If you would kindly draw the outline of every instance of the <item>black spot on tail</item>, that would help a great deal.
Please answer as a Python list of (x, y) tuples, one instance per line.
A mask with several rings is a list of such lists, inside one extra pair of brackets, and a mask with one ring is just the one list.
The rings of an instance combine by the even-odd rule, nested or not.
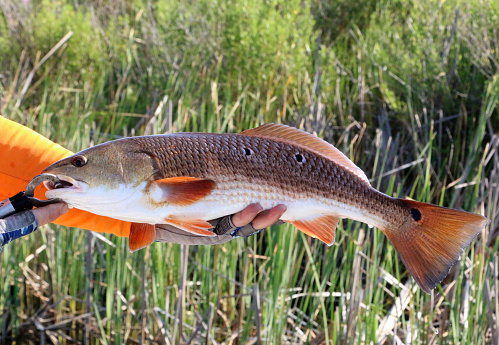
[(417, 221), (421, 220), (422, 214), (421, 216), (421, 212), (417, 209), (412, 207), (410, 211), (412, 216), (415, 221)]

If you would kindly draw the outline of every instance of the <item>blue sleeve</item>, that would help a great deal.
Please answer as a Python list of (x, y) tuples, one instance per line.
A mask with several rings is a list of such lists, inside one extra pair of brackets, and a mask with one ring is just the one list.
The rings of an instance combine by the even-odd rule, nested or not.
[(38, 223), (32, 211), (28, 210), (8, 217), (4, 219), (0, 219), (0, 247), (16, 239), (29, 234), (37, 230), (38, 228)]

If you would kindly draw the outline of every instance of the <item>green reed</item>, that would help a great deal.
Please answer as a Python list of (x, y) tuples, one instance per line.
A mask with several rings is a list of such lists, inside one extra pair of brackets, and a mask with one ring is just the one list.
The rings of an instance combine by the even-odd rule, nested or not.
[[(386, 194), (482, 213), (492, 221), (452, 269), (449, 275), (430, 297), (416, 287), (387, 238), (377, 229), (345, 219), (338, 225), (335, 244), (329, 247), (288, 225), (276, 226), (249, 238), (240, 238), (224, 245), (191, 247), (158, 243), (131, 255), (125, 238), (51, 225), (5, 248), (0, 267), (0, 308), (1, 312), (0, 343), (71, 343), (107, 344), (142, 343), (172, 344), (177, 343), (354, 344), (497, 344), (499, 167), (498, 142), (498, 42), (495, 28), (499, 14), (497, 6), (476, 1), (363, 1), (360, 8), (344, 1), (335, 6), (326, 1), (222, 3), (207, 0), (188, 4), (131, 2), (126, 4), (111, 3), (88, 11), (69, 2), (33, 3), (40, 12), (2, 13), (0, 27), (6, 34), (0, 38), (0, 49), (5, 56), (0, 83), (2, 113), (74, 151), (124, 136), (184, 131), (237, 132), (268, 122), (284, 122), (320, 135), (346, 153), (371, 179), (371, 184)], [(76, 34), (40, 67), (18, 107), (20, 93), (32, 67), (70, 30)], [(11, 18), (20, 22), (17, 32), (8, 29)], [(272, 20), (260, 20), (267, 11)]]

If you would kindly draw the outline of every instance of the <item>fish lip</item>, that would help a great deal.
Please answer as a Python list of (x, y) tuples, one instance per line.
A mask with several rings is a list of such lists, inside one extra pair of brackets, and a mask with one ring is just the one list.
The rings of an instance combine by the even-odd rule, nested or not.
[(86, 192), (88, 188), (88, 184), (86, 182), (77, 180), (68, 176), (62, 175), (55, 175), (62, 181), (71, 184), (71, 186), (66, 186), (62, 188), (55, 188), (54, 184), (50, 181), (44, 181), (43, 183), (47, 190), (46, 195), (48, 197), (56, 197), (62, 194), (73, 193), (81, 193)]

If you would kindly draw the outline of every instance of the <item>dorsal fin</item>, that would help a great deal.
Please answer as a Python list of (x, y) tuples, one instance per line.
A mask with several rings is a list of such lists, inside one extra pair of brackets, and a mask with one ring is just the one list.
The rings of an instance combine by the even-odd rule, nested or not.
[(282, 124), (269, 123), (260, 126), (256, 128), (247, 130), (240, 133), (240, 134), (244, 135), (264, 137), (281, 139), (285, 141), (292, 142), (305, 147), (315, 152), (325, 156), (331, 159), (338, 164), (356, 175), (369, 184), (369, 180), (363, 171), (358, 167), (347, 157), (340, 151), (331, 144), (316, 136), (302, 130)]

